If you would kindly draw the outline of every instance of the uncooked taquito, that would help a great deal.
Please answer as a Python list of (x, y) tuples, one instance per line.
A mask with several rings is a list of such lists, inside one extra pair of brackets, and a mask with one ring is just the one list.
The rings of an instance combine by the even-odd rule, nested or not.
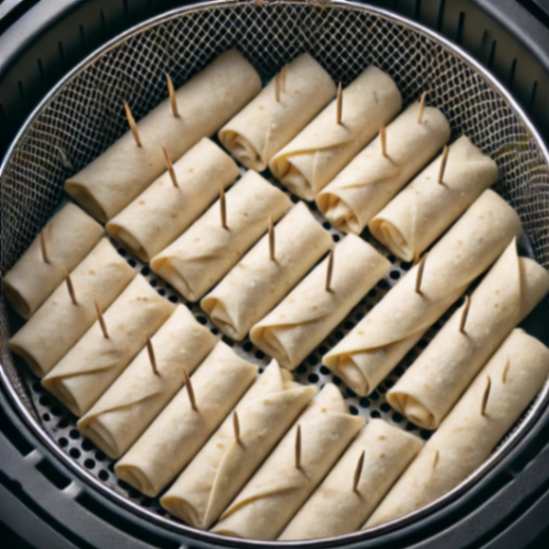
[(342, 92), (342, 109), (341, 124), (337, 119), (338, 103), (335, 99), (315, 118), (287, 145), (270, 160), (269, 166), (274, 176), (294, 193), (307, 200), (313, 200), (319, 191), (372, 139), (382, 126), (388, 123), (400, 110), (402, 102), (400, 92), (391, 77), (372, 65), (364, 71), (349, 85)]
[(493, 356), (426, 444), (418, 456), (397, 482), (368, 521), (365, 527), (372, 527), (406, 515), (430, 503), (454, 488), (486, 460), (500, 440), (516, 422), (546, 381), (549, 370), (549, 348), (520, 329), (514, 329)]
[(435, 429), (486, 361), (512, 329), (524, 319), (549, 290), (549, 273), (533, 260), (518, 256), (516, 245), (514, 240), (471, 295), (467, 314), (464, 305), (456, 311), (427, 347), (388, 393), (387, 398), (391, 406), (407, 417), (411, 421), (424, 428)]
[[(42, 229), (40, 234), (3, 278), (4, 294), (13, 307), (23, 318), (28, 319), (64, 279), (66, 272), (74, 269), (99, 241), (104, 229), (85, 212), (71, 202), (67, 202)], [(44, 251), (39, 239), (43, 239)]]
[(249, 168), (259, 171), (266, 169), (269, 160), (283, 147), (334, 97), (336, 89), (332, 79), (319, 63), (305, 52), (285, 66), (262, 91), (258, 96), (254, 99), (219, 131), (219, 140), (241, 163)]
[(91, 440), (110, 457), (114, 459), (119, 457), (125, 452), (185, 382), (185, 372), (189, 375), (213, 348), (218, 340), (205, 326), (200, 325), (185, 306), (179, 305), (168, 319), (151, 338), (154, 360), (152, 365), (148, 350), (144, 348), (87, 413), (78, 421), (78, 427), (83, 435)]
[(237, 402), (256, 376), (257, 369), (255, 365), (241, 358), (228, 346), (220, 341), (190, 378), (196, 410), (189, 394), (189, 388), (184, 386), (180, 390), (115, 466), (117, 476), (141, 492), (152, 497), (158, 495), (190, 461)]
[(13, 352), (21, 357), (39, 377), (45, 375), (89, 328), (97, 318), (95, 302), (103, 312), (116, 298), (135, 276), (135, 272), (117, 252), (107, 239), (103, 238), (70, 274), (70, 279), (74, 288), (77, 304), (73, 303), (65, 281), (51, 294), (30, 319), (10, 340), (10, 347)]
[(165, 321), (174, 309), (174, 305), (156, 292), (144, 277), (138, 275), (127, 287), (106, 311), (103, 316), (108, 338), (97, 320), (93, 325), (42, 380), (42, 385), (67, 407), (75, 416), (80, 416), (86, 412), (124, 369), (152, 335)]
[[(208, 528), (214, 523), (279, 440), (288, 430), (297, 416), (316, 394), (317, 390), (313, 385), (304, 386), (293, 382), (288, 371), (280, 368), (276, 361), (272, 362), (247, 392), (237, 406), (161, 499), (161, 505), (171, 513), (191, 525), (202, 528)], [(238, 434), (235, 434), (235, 420), (238, 426)]]
[[(514, 209), (494, 192), (487, 189), (452, 228), (416, 266), (412, 268), (336, 346), (323, 357), (322, 362), (344, 381), (354, 392), (362, 396), (372, 392), (422, 336), (464, 292), (471, 282), (486, 270), (504, 250), (521, 229), (520, 221)], [(417, 275), (421, 268), (423, 272), (422, 278)]]
[(294, 517), (278, 539), (283, 540), (295, 540), (332, 537), (360, 529), (379, 502), (421, 449), (424, 443), (421, 439), (380, 419), (372, 419), (360, 433), (312, 495)]
[(176, 181), (174, 182), (169, 172), (164, 173), (107, 224), (107, 232), (119, 240), (135, 255), (143, 261), (147, 262), (176, 238), (218, 197), (220, 188), (225, 188), (239, 176), (238, 168), (232, 159), (218, 146), (207, 138), (203, 138), (172, 165)]
[(212, 529), (215, 533), (250, 539), (272, 540), (276, 538), (320, 482), (364, 424), (364, 418), (349, 414), (346, 404), (339, 391), (333, 384), (327, 384), (296, 422), (223, 514), (216, 526)]
[(329, 257), (322, 262), (297, 285), (281, 303), (251, 329), (250, 336), (254, 344), (273, 357), (284, 367), (293, 369), (341, 322), (350, 311), (365, 295), (389, 270), (391, 264), (368, 243), (354, 235), (348, 235), (334, 247), (332, 275), (329, 290), (326, 289), (327, 274)]
[(188, 300), (195, 301), (200, 298), (232, 268), (256, 240), (267, 230), (269, 216), (276, 222), (291, 206), (291, 201), (287, 195), (269, 183), (255, 171), (249, 171), (225, 194), (226, 214), (226, 227), (222, 225), (221, 200), (216, 201), (208, 210), (175, 241), (151, 260), (151, 267), (153, 271), (172, 285)]
[(439, 181), (444, 155), (440, 155), (379, 213), (369, 223), (369, 228), (372, 234), (396, 255), (408, 262), (419, 256), (451, 225), (482, 192), (497, 180), (497, 165), (490, 157), (482, 153), (465, 135), (449, 146), (446, 163), (441, 181)]
[(76, 174), (67, 179), (64, 190), (101, 222), (108, 221), (128, 204), (167, 168), (161, 146), (167, 147), (172, 159), (177, 159), (201, 138), (212, 135), (233, 115), (261, 90), (261, 84), (258, 74), (249, 62), (237, 51), (231, 50), (222, 54), (175, 92), (178, 115), (174, 115), (169, 97), (139, 121), (137, 125), (141, 146), (137, 145), (131, 131), (127, 132), (98, 157)]
[(417, 102), (411, 105), (385, 129), (386, 149), (384, 153), (380, 135), (375, 139), (348, 164), (316, 197), (317, 206), (334, 227), (343, 231), (358, 234), (362, 231), (370, 219), (384, 207), (417, 172), (424, 166), (449, 139), (450, 129), (447, 119), (439, 110), (433, 107), (424, 107), (422, 119), (417, 121), (421, 105)]
[(270, 237), (266, 234), (209, 294), (202, 299), (201, 306), (211, 319), (224, 333), (237, 340), (243, 339), (254, 324), (267, 314), (332, 246), (332, 237), (315, 219), (304, 203), (298, 203), (274, 228), (274, 260), (270, 254)]

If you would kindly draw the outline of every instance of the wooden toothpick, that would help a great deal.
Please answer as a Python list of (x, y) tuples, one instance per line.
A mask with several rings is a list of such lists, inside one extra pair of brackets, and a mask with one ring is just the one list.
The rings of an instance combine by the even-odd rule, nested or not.
[(325, 290), (328, 292), (332, 292), (331, 284), (332, 280), (334, 260), (334, 250), (332, 249), (329, 254), (328, 259), (326, 273), (325, 286)]
[(177, 103), (177, 99), (173, 82), (171, 78), (168, 73), (165, 73), (166, 80), (167, 86), (170, 102), (172, 113), (175, 118), (179, 118), (180, 116), (178, 110)]
[(272, 216), (269, 216), (268, 232), (269, 246), (269, 254), (271, 262), (276, 260), (275, 255), (275, 230), (273, 222)]
[(488, 401), (491, 388), (491, 380), (490, 376), (487, 376), (486, 380), (486, 384), (482, 399), (481, 406), (481, 415), (484, 416), (486, 415), (486, 409)]
[(466, 294), (465, 301), (460, 321), (460, 325), (459, 329), (460, 333), (465, 334), (465, 328), (469, 312), (471, 301), (470, 296)]
[(434, 457), (432, 465), (432, 470), (434, 471), (436, 468), (438, 464), (439, 460), (439, 449), (435, 450)]
[(360, 494), (358, 487), (363, 468), (364, 461), (365, 455), (365, 450), (363, 450), (360, 455), (355, 469), (353, 481), (353, 492)]
[(379, 135), (381, 147), (382, 156), (386, 158), (389, 158), (387, 151), (387, 145), (386, 130), (385, 126), (382, 126), (379, 131)]
[(98, 321), (102, 332), (105, 339), (109, 339), (109, 336), (105, 320), (101, 310), (97, 302), (95, 300), (94, 305), (96, 310), (97, 318)]
[(444, 174), (446, 167), (448, 157), (449, 149), (449, 148), (446, 144), (443, 149), (441, 161), (438, 176), (437, 182), (442, 185), (443, 183)]
[(78, 305), (72, 280), (69, 273), (67, 272), (65, 279), (69, 295), (73, 305)]
[(243, 446), (240, 436), (240, 427), (238, 414), (236, 410), (235, 410), (232, 417), (233, 423), (233, 428), (235, 440), (238, 445)]
[(510, 368), (511, 363), (508, 359), (503, 370), (502, 375), (502, 382), (504, 385), (507, 381), (508, 372)]
[(336, 121), (338, 125), (342, 125), (343, 103), (343, 93), (342, 84), (340, 81), (338, 84), (336, 98)]
[(417, 122), (421, 124), (422, 123), (425, 107), (427, 92), (423, 92), (420, 97), (418, 113), (417, 118)]
[(188, 394), (189, 402), (190, 400), (192, 410), (196, 412), (198, 411), (198, 408), (196, 402), (194, 391), (193, 389), (191, 380), (185, 369), (183, 369), (186, 390)]
[(301, 460), (301, 448), (302, 444), (301, 435), (301, 427), (302, 426), (298, 425), (296, 430), (295, 443), (295, 467), (298, 471), (302, 469)]
[(418, 265), (417, 274), (416, 272), (415, 292), (418, 294), (422, 294), (421, 287), (425, 263), (426, 256), (424, 255), (421, 259)]
[(43, 232), (42, 230), (39, 234), (39, 240), (42, 258), (45, 264), (50, 264), (50, 261), (47, 252), (45, 237)]
[(127, 101), (124, 101), (124, 109), (127, 121), (133, 136), (135, 142), (137, 146), (141, 148), (142, 144), (139, 133), (138, 127), (131, 110), (129, 105)]
[(219, 199), (220, 205), (221, 226), (228, 231), (227, 216), (226, 203), (225, 192), (223, 187), (220, 187)]
[(167, 148), (163, 146), (161, 146), (164, 156), (168, 172), (171, 180), (174, 187), (178, 189), (180, 188), (177, 179), (171, 158), (170, 157)]
[(157, 363), (153, 346), (151, 339), (149, 338), (147, 341), (146, 345), (149, 359), (154, 375), (159, 376), (160, 376), (160, 374), (158, 370)]

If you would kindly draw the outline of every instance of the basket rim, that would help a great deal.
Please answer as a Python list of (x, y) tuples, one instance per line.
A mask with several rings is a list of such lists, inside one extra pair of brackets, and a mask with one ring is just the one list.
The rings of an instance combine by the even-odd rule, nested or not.
[[(0, 360), (0, 381), (16, 410), (33, 433), (48, 450), (78, 477), (105, 497), (123, 508), (176, 533), (191, 537), (194, 542), (228, 546), (267, 547), (313, 547), (320, 543), (331, 545), (362, 542), (410, 525), (414, 522), (438, 511), (464, 494), (505, 458), (518, 444), (537, 421), (549, 403), (549, 379), (544, 386), (521, 421), (520, 426), (511, 433), (506, 440), (484, 463), (453, 489), (424, 507), (405, 516), (368, 530), (362, 530), (334, 537), (309, 540), (281, 541), (250, 540), (221, 535), (189, 526), (176, 520), (161, 516), (130, 500), (106, 486), (62, 451), (48, 435), (39, 422), (23, 404)], [(424, 35), (467, 64), (479, 74), (490, 88), (504, 99), (536, 143), (545, 161), (549, 166), (549, 151), (537, 129), (524, 110), (497, 77), (460, 46), (439, 33), (420, 23), (392, 11), (355, 0), (269, 0), (268, 5), (306, 5), (313, 9), (338, 9), (367, 12), (418, 33)], [(199, 0), (194, 3), (178, 7), (141, 21), (110, 39), (79, 62), (60, 79), (40, 101), (27, 117), (10, 144), (0, 165), (0, 179), (4, 174), (18, 144), (24, 137), (35, 119), (62, 91), (64, 87), (82, 71), (113, 49), (134, 37), (165, 22), (186, 14), (214, 9), (238, 7), (256, 3), (256, 0)]]

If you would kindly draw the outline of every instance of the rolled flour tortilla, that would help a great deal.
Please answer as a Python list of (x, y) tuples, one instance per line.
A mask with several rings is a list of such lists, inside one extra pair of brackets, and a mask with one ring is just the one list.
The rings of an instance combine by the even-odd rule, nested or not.
[(243, 339), (254, 323), (258, 321), (270, 311), (332, 246), (332, 236), (317, 222), (303, 202), (295, 205), (275, 227), (275, 261), (270, 259), (269, 235), (265, 235), (209, 294), (202, 299), (201, 306), (215, 324), (227, 335), (237, 340)]
[(105, 312), (104, 319), (108, 333), (108, 339), (104, 336), (98, 320), (91, 327), (50, 372), (42, 379), (42, 385), (65, 405), (75, 416), (80, 416), (87, 411), (123, 370), (151, 336), (164, 322), (174, 309), (174, 305), (156, 292), (149, 284), (145, 278), (139, 275), (128, 286)]
[(235, 438), (233, 414), (229, 416), (161, 499), (161, 506), (187, 523), (200, 528), (208, 528), (215, 522), (280, 439), (288, 430), (297, 416), (314, 397), (317, 391), (316, 387), (299, 385), (291, 380), (291, 374), (273, 361), (243, 397), (236, 408), (240, 428), (239, 443)]
[[(328, 475), (302, 507), (281, 534), (279, 540), (295, 540), (331, 537), (355, 531), (361, 527), (383, 497), (423, 446), (423, 440), (380, 419), (372, 419), (345, 452)], [(359, 460), (363, 452), (364, 456), (358, 483), (354, 491), (354, 482)]]
[(221, 225), (220, 200), (216, 201), (206, 212), (175, 241), (151, 260), (151, 267), (153, 271), (172, 285), (188, 300), (195, 301), (199, 299), (232, 268), (249, 248), (267, 230), (269, 215), (276, 221), (290, 208), (292, 203), (288, 196), (269, 183), (256, 172), (248, 171), (226, 194), (227, 229)]
[(360, 233), (371, 218), (383, 208), (400, 190), (436, 153), (449, 140), (450, 128), (447, 120), (440, 110), (433, 107), (425, 107), (421, 122), (417, 122), (420, 106), (417, 102), (411, 105), (386, 128), (387, 158), (383, 153), (379, 136), (354, 158), (317, 196), (316, 203), (320, 210), (335, 227), (345, 232)]
[(256, 366), (235, 354), (230, 347), (220, 341), (190, 378), (196, 399), (197, 411), (193, 409), (185, 386), (180, 390), (115, 466), (117, 476), (141, 492), (151, 497), (157, 496), (191, 460), (237, 402), (256, 376)]
[(70, 274), (77, 300), (77, 306), (72, 302), (65, 282), (61, 283), (30, 319), (10, 340), (10, 349), (28, 364), (36, 375), (40, 377), (46, 374), (90, 327), (97, 317), (94, 301), (103, 312), (116, 298), (135, 276), (135, 272), (117, 252), (105, 237), (104, 237)]
[[(338, 389), (333, 384), (327, 384), (304, 412), (221, 517), (219, 523), (213, 528), (213, 532), (242, 538), (269, 540), (275, 539), (301, 506), (337, 460), (349, 443), (360, 430), (364, 423), (363, 417), (349, 415), (345, 402)], [(296, 442), (296, 432), (299, 425), (301, 432), (301, 452), (300, 469), (296, 468), (295, 452)]]
[[(266, 169), (269, 160), (283, 147), (334, 97), (336, 89), (332, 79), (319, 63), (305, 52), (284, 67), (284, 71), (275, 78), (241, 111), (219, 131), (219, 138), (222, 144), (246, 167), (259, 171)], [(276, 95), (276, 80), (283, 77), (279, 102)]]
[(238, 177), (239, 171), (233, 160), (209, 139), (203, 138), (172, 165), (177, 179), (178, 188), (174, 185), (168, 172), (164, 173), (107, 224), (107, 231), (115, 238), (119, 240), (135, 255), (143, 261), (147, 262), (176, 238), (219, 196), (219, 188), (225, 188)]
[(441, 154), (426, 168), (380, 212), (369, 223), (370, 232), (396, 255), (406, 261), (410, 261), (419, 256), (470, 206), (482, 192), (497, 180), (497, 165), (490, 157), (482, 153), (466, 136), (462, 136), (450, 145), (442, 185), (438, 181), (442, 158)]
[[(391, 490), (365, 525), (368, 528), (387, 522), (408, 514), (434, 501), (458, 485), (487, 459), (500, 440), (511, 428), (541, 388), (546, 381), (549, 370), (549, 349), (539, 341), (519, 329), (514, 329), (426, 444), (421, 452)], [(490, 378), (490, 388), (486, 402), (485, 415), (480, 414)]]
[(412, 268), (343, 339), (323, 357), (322, 362), (345, 381), (350, 388), (361, 396), (369, 394), (389, 373), (422, 336), (464, 292), (471, 282), (489, 267), (521, 230), (520, 221), (514, 209), (489, 188), (482, 194), (462, 217), (426, 256), (420, 294), (415, 291), (418, 265)]
[(145, 429), (184, 383), (184, 371), (190, 374), (217, 343), (217, 338), (205, 327), (198, 323), (186, 307), (179, 305), (167, 320), (151, 338), (158, 374), (154, 374), (149, 357), (148, 350), (144, 348), (87, 413), (78, 421), (78, 427), (82, 434), (91, 440), (112, 459), (120, 457)]
[(335, 246), (331, 288), (328, 292), (325, 287), (328, 258), (321, 263), (294, 288), (287, 297), (264, 318), (252, 327), (250, 336), (254, 344), (273, 357), (284, 367), (293, 369), (335, 328), (374, 285), (386, 274), (391, 264), (369, 244), (355, 235), (348, 235)]
[(63, 280), (67, 272), (71, 271), (78, 265), (97, 243), (103, 234), (103, 228), (79, 207), (68, 201), (42, 229), (48, 261), (47, 264), (44, 260), (38, 235), (29, 247), (10, 270), (5, 275), (3, 279), (4, 295), (19, 315), (26, 319), (30, 317)]
[(407, 417), (411, 421), (424, 428), (435, 429), (486, 361), (512, 329), (525, 318), (549, 291), (549, 273), (533, 260), (518, 256), (516, 244), (514, 240), (472, 294), (464, 332), (459, 332), (464, 306), (457, 310), (422, 353), (388, 393), (387, 398), (391, 406)]
[(163, 101), (137, 123), (143, 147), (137, 146), (130, 131), (125, 134), (82, 170), (67, 180), (65, 184), (65, 191), (100, 221), (105, 222), (109, 220), (126, 206), (156, 178), (162, 174), (166, 168), (161, 145), (167, 147), (174, 161), (203, 137), (210, 136), (260, 91), (261, 85), (257, 72), (239, 52), (230, 50), (221, 55), (177, 90), (176, 94), (179, 117), (173, 116), (169, 98)]
[(337, 100), (333, 101), (287, 145), (270, 160), (269, 166), (274, 176), (297, 195), (307, 200), (313, 200), (319, 191), (372, 139), (382, 126), (388, 123), (400, 110), (402, 103), (400, 92), (391, 77), (372, 65), (364, 71), (349, 85), (343, 90), (342, 103), (342, 123), (337, 125)]

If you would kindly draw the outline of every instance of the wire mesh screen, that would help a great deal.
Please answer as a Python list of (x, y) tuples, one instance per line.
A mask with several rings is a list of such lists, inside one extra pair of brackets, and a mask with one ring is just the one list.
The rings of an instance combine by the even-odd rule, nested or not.
[[(216, 55), (234, 46), (242, 52), (266, 80), (300, 52), (309, 51), (335, 78), (346, 84), (372, 63), (387, 71), (396, 81), (406, 103), (416, 99), (427, 90), (429, 103), (440, 108), (450, 121), (454, 138), (463, 133), (498, 161), (500, 173), (497, 189), (518, 210), (537, 260), (549, 268), (549, 170), (539, 144), (504, 96), (474, 67), (442, 43), (406, 24), (360, 6), (329, 2), (315, 3), (275, 1), (259, 5), (254, 2), (231, 2), (175, 12), (116, 42), (80, 67), (36, 113), (16, 143), (4, 167), (0, 188), (2, 226), (0, 266), (5, 273), (41, 228), (61, 199), (64, 180), (92, 160), (128, 129), (121, 104), (128, 100), (137, 119), (166, 97), (165, 75), (167, 71), (178, 86), (209, 63)], [(53, 439), (76, 461), (109, 488), (158, 513), (164, 514), (155, 501), (144, 498), (115, 479), (110, 461), (79, 435), (73, 417), (61, 409), (30, 375), (15, 369), (4, 347), (2, 361), (17, 391)], [(341, 385), (320, 362), (320, 357), (352, 328), (409, 267), (389, 256), (394, 268), (334, 332), (297, 370), (298, 380), (319, 384), (332, 380)], [(383, 395), (425, 345), (429, 336), (419, 344), (369, 398), (358, 399), (351, 391), (343, 390), (352, 413), (385, 418), (417, 433), (417, 428), (390, 409)], [(148, 277), (161, 294), (176, 302), (180, 297), (150, 274), (148, 267), (128, 257), (129, 263)], [(247, 340), (234, 348), (264, 367), (268, 359)], [(9, 329), (5, 307), (0, 303), (0, 327), (2, 338), (8, 337)], [(192, 309), (201, 323), (208, 321), (196, 306)], [(325, 224), (337, 241), (341, 235)]]

